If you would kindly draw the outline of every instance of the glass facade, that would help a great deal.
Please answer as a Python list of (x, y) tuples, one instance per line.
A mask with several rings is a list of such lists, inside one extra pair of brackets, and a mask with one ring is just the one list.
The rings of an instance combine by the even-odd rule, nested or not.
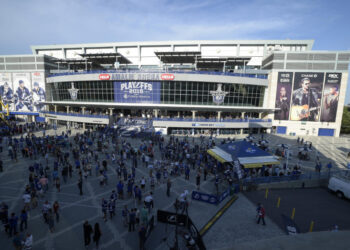
[[(197, 82), (163, 81), (161, 83), (161, 90), (160, 103), (163, 104), (201, 105), (216, 105), (210, 92), (217, 90), (218, 83)], [(235, 84), (222, 84), (222, 91), (227, 92), (224, 101), (221, 105), (228, 106), (243, 106), (262, 107), (263, 105), (264, 93), (265, 87), (253, 85)], [(82, 82), (74, 82), (74, 87), (79, 90), (76, 102), (114, 102), (114, 88), (113, 81), (92, 81)], [(70, 82), (59, 82), (50, 84), (49, 92), (51, 92), (53, 101), (72, 101), (72, 100), (68, 91), (72, 86)]]

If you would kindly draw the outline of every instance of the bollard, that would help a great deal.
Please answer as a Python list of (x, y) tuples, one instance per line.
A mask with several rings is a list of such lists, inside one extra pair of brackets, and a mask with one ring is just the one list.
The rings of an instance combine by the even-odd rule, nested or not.
[(265, 197), (266, 200), (268, 197), (268, 188), (266, 188)]
[(295, 208), (293, 208), (292, 212), (291, 219), (294, 220), (295, 212)]
[(278, 197), (277, 206), (278, 209), (280, 206), (280, 197)]
[(309, 231), (310, 232), (314, 231), (313, 230), (314, 225), (314, 221), (311, 221)]

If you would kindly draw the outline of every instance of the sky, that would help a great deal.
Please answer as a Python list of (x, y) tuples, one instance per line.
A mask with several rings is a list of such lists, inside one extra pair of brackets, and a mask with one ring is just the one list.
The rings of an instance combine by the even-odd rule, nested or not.
[[(0, 0), (0, 55), (31, 54), (30, 45), (72, 44), (79, 43), (150, 41), (187, 40), (212, 40), (277, 39), (315, 39), (313, 50), (350, 50), (350, 17), (348, 13), (350, 9), (350, 1), (345, 0), (229, 0), (86, 0)], [(350, 103), (350, 82), (348, 86), (346, 103)]]

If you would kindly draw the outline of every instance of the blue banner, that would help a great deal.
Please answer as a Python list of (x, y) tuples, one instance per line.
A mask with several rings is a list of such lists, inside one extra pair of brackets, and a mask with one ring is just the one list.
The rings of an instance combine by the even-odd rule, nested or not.
[(160, 103), (161, 82), (150, 82), (130, 81), (125, 82), (114, 82), (114, 98), (115, 102), (126, 103)]

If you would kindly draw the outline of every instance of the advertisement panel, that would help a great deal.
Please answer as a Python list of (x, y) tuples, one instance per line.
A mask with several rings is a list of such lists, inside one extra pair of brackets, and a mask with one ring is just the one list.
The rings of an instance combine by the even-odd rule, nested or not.
[(13, 111), (26, 112), (34, 112), (33, 108), (31, 90), (31, 86), (30, 73), (13, 73), (13, 79), (15, 102), (15, 110)]
[(275, 108), (276, 108), (280, 109), (276, 111), (274, 119), (277, 120), (287, 120), (289, 119), (290, 107), (291, 99), (292, 87), (293, 73), (291, 72), (279, 72), (278, 75), (277, 88), (276, 95)]
[(43, 72), (33, 72), (31, 77), (32, 81), (32, 85), (31, 93), (32, 97), (33, 111), (36, 112), (43, 111), (45, 110), (45, 106), (43, 102), (45, 102), (46, 93), (45, 90), (45, 77)]
[(321, 117), (321, 121), (324, 122), (335, 122), (339, 99), (339, 93), (341, 81), (342, 74), (340, 73), (327, 73), (326, 76), (323, 94), (322, 102)]
[(323, 87), (324, 73), (296, 72), (294, 78), (294, 84), (292, 98), (292, 102), (290, 116), (290, 120), (297, 121), (318, 121), (320, 117), (320, 112), (322, 92)]
[(153, 82), (131, 81), (127, 82), (114, 82), (114, 98), (115, 102), (126, 103), (160, 103), (160, 94), (161, 82)]
[(12, 77), (11, 73), (0, 73), (0, 97), (4, 105), (7, 105), (8, 103), (9, 111), (13, 111), (14, 109), (14, 93), (13, 86)]

